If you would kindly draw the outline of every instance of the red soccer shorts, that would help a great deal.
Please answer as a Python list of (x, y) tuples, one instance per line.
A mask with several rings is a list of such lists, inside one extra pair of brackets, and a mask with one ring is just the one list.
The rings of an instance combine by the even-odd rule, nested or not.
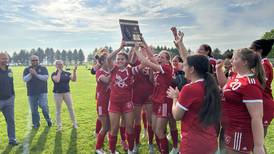
[(108, 114), (108, 102), (105, 102), (97, 101), (97, 113), (99, 117), (102, 116), (107, 116)]
[(225, 146), (226, 148), (231, 150), (236, 151), (243, 153), (251, 153), (253, 149), (254, 144), (253, 139), (252, 133), (251, 129), (248, 133), (248, 131), (244, 132), (246, 131), (231, 130), (229, 131), (225, 130), (224, 136), (225, 142)]
[(172, 103), (171, 105), (168, 103), (157, 103), (153, 102), (152, 105), (152, 110), (153, 114), (160, 118), (169, 118), (172, 114), (171, 115)]
[(133, 110), (133, 102), (131, 101), (125, 101), (127, 102), (123, 101), (122, 102), (114, 101), (109, 101), (109, 106), (108, 111), (114, 113), (125, 113), (132, 112)]

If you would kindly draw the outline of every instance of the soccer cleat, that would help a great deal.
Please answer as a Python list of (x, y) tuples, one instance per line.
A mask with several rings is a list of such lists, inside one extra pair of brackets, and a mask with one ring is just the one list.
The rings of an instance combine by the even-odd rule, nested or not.
[(169, 154), (178, 154), (179, 153), (178, 148), (175, 148), (173, 147)]
[(97, 154), (106, 154), (104, 150), (102, 149), (98, 149), (94, 152)]
[(149, 154), (154, 154), (154, 145), (152, 144), (147, 145), (149, 146)]
[(139, 146), (139, 144), (135, 144), (133, 149), (133, 153), (138, 153), (139, 149), (140, 144)]
[(77, 124), (73, 124), (73, 128), (76, 129), (78, 129), (78, 125)]
[(134, 152), (129, 150), (128, 150), (127, 154), (134, 154)]
[(62, 130), (62, 126), (58, 126), (57, 128), (57, 132), (61, 132)]

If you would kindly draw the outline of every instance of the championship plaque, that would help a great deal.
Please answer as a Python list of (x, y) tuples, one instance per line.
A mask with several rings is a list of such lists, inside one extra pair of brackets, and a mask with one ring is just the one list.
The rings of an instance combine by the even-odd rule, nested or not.
[(141, 35), (138, 23), (138, 21), (132, 20), (128, 20), (120, 19), (119, 21), (121, 29), (122, 37), (123, 37), (123, 41), (125, 41), (127, 47), (128, 46), (134, 46), (135, 42), (141, 42)]

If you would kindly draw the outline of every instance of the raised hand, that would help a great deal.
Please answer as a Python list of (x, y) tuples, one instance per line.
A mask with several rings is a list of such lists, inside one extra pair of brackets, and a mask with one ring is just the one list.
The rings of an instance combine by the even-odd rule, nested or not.
[(175, 27), (171, 27), (171, 30), (173, 34), (175, 40), (176, 40), (178, 36), (177, 32), (177, 28)]
[(223, 65), (224, 65), (224, 61), (222, 60), (217, 60), (215, 68), (218, 69), (222, 69)]
[(124, 48), (126, 45), (125, 41), (122, 40), (120, 47), (120, 49)]
[(75, 64), (74, 67), (73, 71), (76, 71), (78, 66), (79, 65)]
[(184, 33), (180, 31), (179, 31), (176, 38), (174, 42), (175, 44), (176, 45), (180, 45), (178, 44), (182, 43), (183, 37), (184, 37)]

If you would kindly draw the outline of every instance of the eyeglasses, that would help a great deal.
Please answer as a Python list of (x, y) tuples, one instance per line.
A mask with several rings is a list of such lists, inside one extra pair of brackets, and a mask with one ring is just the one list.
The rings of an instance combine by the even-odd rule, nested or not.
[(33, 61), (39, 61), (37, 59), (35, 60), (30, 60)]

